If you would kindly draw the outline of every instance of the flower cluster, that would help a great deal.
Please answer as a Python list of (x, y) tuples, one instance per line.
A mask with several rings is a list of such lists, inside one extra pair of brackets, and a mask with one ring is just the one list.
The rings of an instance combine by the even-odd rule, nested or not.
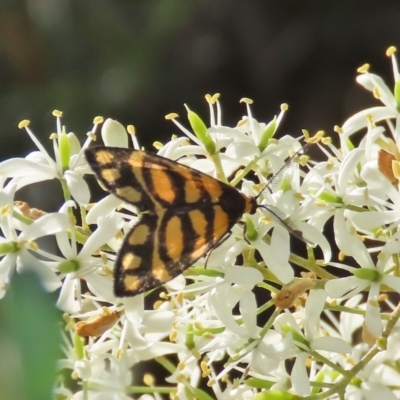
[[(35, 270), (47, 291), (58, 291), (57, 305), (64, 313), (63, 358), (59, 360), (59, 370), (67, 370), (78, 385), (77, 391), (60, 380), (55, 389), (59, 398), (86, 399), (108, 398), (127, 399), (133, 394), (142, 399), (161, 399), (165, 392), (175, 399), (267, 399), (277, 392), (289, 399), (298, 396), (312, 398), (397, 399), (400, 395), (398, 360), (400, 356), (400, 340), (398, 295), (400, 291), (400, 191), (400, 77), (393, 47), (386, 52), (392, 59), (395, 83), (393, 91), (365, 65), (359, 69), (358, 82), (384, 104), (361, 111), (335, 129), (340, 147), (321, 131), (311, 136), (304, 130), (302, 137), (275, 137), (287, 106), (282, 104), (280, 114), (267, 123), (258, 122), (251, 114), (251, 99), (242, 99), (247, 111), (236, 127), (223, 126), (219, 95), (205, 96), (211, 113), (208, 125), (196, 113), (186, 108), (190, 129), (180, 123), (176, 114), (167, 115), (183, 134), (165, 143), (154, 143), (159, 155), (194, 168), (239, 188), (247, 196), (255, 196), (261, 206), (254, 215), (244, 215), (242, 221), (220, 245), (158, 291), (129, 298), (117, 298), (113, 292), (113, 265), (124, 236), (140, 217), (138, 210), (109, 193), (96, 203), (90, 203), (90, 190), (85, 176), (93, 173), (84, 156), (84, 149), (97, 139), (99, 130), (105, 146), (128, 147), (129, 137), (135, 149), (140, 147), (133, 127), (97, 117), (85, 140), (67, 132), (61, 121), (62, 113), (56, 110), (57, 132), (51, 135), (54, 154), (49, 154), (30, 129), (28, 120), (19, 123), (38, 148), (23, 158), (13, 158), (0, 162), (0, 298), (5, 296), (16, 272)], [(58, 211), (39, 210), (18, 199), (19, 189), (53, 178), (59, 182), (64, 201)], [(307, 257), (295, 253), (290, 245), (290, 232), (301, 238)], [(164, 369), (165, 383), (151, 369), (142, 375), (145, 361)], [(311, 154), (318, 149), (325, 159), (317, 162), (300, 152), (305, 145)], [(53, 252), (36, 240), (44, 236), (56, 238)], [(328, 223), (332, 219), (334, 244), (327, 239)]]

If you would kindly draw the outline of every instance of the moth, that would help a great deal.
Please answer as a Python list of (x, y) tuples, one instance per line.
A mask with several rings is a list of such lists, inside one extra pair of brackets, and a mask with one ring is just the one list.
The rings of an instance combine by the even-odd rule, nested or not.
[[(133, 296), (164, 284), (180, 274), (222, 242), (235, 224), (239, 222), (245, 213), (254, 214), (260, 206), (257, 202), (257, 197), (249, 197), (237, 189), (210, 176), (182, 164), (148, 152), (133, 149), (97, 146), (85, 149), (85, 156), (97, 178), (109, 192), (138, 209), (140, 213), (139, 220), (125, 237), (116, 259), (114, 270), (114, 290), (117, 297)], [(292, 233), (298, 235), (288, 222), (284, 222), (276, 212), (271, 213)]]

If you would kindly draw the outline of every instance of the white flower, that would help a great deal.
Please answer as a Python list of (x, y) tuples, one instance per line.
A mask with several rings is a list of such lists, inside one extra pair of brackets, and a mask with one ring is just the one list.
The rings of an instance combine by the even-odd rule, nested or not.
[(37, 239), (47, 235), (52, 235), (66, 230), (69, 224), (67, 216), (63, 214), (57, 213), (48, 214), (43, 216), (29, 224), (20, 223), (16, 220), (12, 218), (14, 208), (12, 203), (15, 190), (15, 185), (10, 183), (0, 194), (0, 228), (4, 236), (0, 238), (0, 255), (4, 257), (0, 260), (0, 297), (3, 297), (10, 282), (15, 267), (19, 273), (25, 270), (31, 270), (38, 274), (45, 288), (50, 291), (56, 290), (60, 285), (60, 281), (55, 272), (51, 268), (50, 264), (39, 257), (40, 251), (36, 242)]
[[(51, 157), (29, 127), (29, 121), (22, 121), (19, 128), (24, 128), (39, 150), (30, 153), (24, 158), (13, 158), (0, 163), (0, 176), (11, 178), (18, 189), (31, 184), (47, 180), (58, 179), (64, 188), (64, 195), (69, 191), (74, 199), (80, 204), (85, 205), (89, 202), (90, 194), (89, 189), (82, 176), (89, 170), (83, 157), (83, 153), (74, 135), (66, 133), (64, 128), (61, 127), (60, 116), (60, 112), (54, 112), (57, 117), (57, 134), (54, 134), (53, 140), (54, 154), (55, 160)], [(84, 145), (85, 148), (89, 142), (89, 140)]]
[[(393, 244), (389, 241), (383, 248), (375, 265), (367, 249), (362, 241), (355, 235), (347, 234), (348, 230), (339, 228), (337, 231), (343, 241), (342, 247), (345, 249), (346, 254), (353, 257), (357, 262), (360, 268), (356, 268), (340, 263), (330, 263), (330, 265), (349, 271), (354, 274), (348, 277), (330, 280), (326, 283), (325, 287), (330, 297), (335, 298), (347, 299), (368, 288), (369, 288), (368, 300), (366, 303), (366, 312), (364, 325), (365, 333), (372, 341), (382, 335), (382, 324), (379, 310), (378, 297), (381, 285), (386, 285), (400, 294), (400, 278), (387, 272), (392, 270), (391, 257), (393, 253)], [(396, 233), (396, 245), (400, 236)], [(342, 218), (342, 225), (347, 224)]]
[[(359, 69), (360, 74), (357, 78), (357, 82), (365, 88), (373, 93), (374, 97), (378, 98), (384, 105), (383, 107), (373, 107), (362, 111), (356, 114), (347, 120), (342, 127), (344, 135), (349, 136), (361, 129), (367, 127), (369, 122), (371, 119), (376, 123), (398, 118), (400, 114), (398, 107), (398, 101), (392, 91), (378, 75), (369, 72), (369, 65), (365, 65)], [(396, 59), (393, 51), (392, 56), (392, 61), (394, 77), (395, 82), (399, 80), (399, 73)], [(399, 137), (397, 129), (392, 131), (398, 147), (400, 146)]]
[[(293, 337), (293, 345), (297, 347), (296, 357), (291, 376), (291, 380), (294, 388), (297, 393), (303, 396), (309, 395), (311, 389), (309, 379), (314, 379), (314, 376), (308, 377), (305, 360), (310, 355), (314, 352), (321, 352), (322, 355), (326, 352), (343, 353), (351, 353), (352, 349), (350, 345), (343, 340), (338, 338), (323, 336), (320, 326), (319, 320), (324, 307), (327, 295), (324, 290), (315, 290), (308, 296), (304, 311), (304, 315), (301, 316), (301, 324), (303, 325), (304, 333), (291, 314), (288, 313), (282, 314), (276, 319), (275, 326), (278, 332), (289, 332)], [(315, 369), (311, 369), (312, 373), (316, 375)]]
[(132, 380), (131, 363), (127, 354), (123, 353), (121, 357), (117, 357), (119, 341), (107, 331), (108, 341), (104, 336), (96, 341), (89, 339), (84, 348), (80, 338), (74, 337), (72, 332), (63, 334), (63, 349), (65, 358), (59, 360), (59, 369), (70, 369), (74, 378), (79, 379), (85, 383), (83, 390), (75, 393), (73, 399), (83, 399), (87, 398), (92, 399), (106, 398), (130, 399), (126, 393)]
[(100, 218), (97, 222), (97, 228), (89, 237), (79, 251), (78, 250), (75, 235), (75, 230), (71, 226), (71, 239), (69, 239), (66, 231), (62, 232), (56, 234), (57, 243), (64, 258), (64, 260), (60, 257), (58, 267), (61, 271), (61, 276), (64, 280), (57, 303), (58, 307), (65, 311), (73, 314), (78, 313), (81, 309), (82, 302), (81, 293), (81, 279), (85, 280), (92, 293), (97, 296), (102, 301), (106, 301), (112, 303), (116, 301), (112, 288), (112, 281), (108, 275), (104, 273), (102, 261), (99, 257), (92, 257), (93, 253), (99, 249), (106, 243), (112, 239), (122, 227), (123, 221), (119, 216), (114, 215), (107, 218)]

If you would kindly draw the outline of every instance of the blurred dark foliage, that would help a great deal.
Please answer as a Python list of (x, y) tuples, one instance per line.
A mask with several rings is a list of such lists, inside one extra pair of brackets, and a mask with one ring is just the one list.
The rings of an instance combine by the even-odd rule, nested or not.
[(388, 80), (392, 79), (389, 62), (384, 53), (388, 45), (400, 45), (399, 0), (338, 2), (318, 1), (302, 1), (168, 0), (129, 1), (3, 0), (0, 5), (0, 117), (2, 124), (0, 158), (26, 154), (33, 147), (26, 135), (19, 132), (16, 126), (21, 119), (30, 118), (35, 132), (45, 140), (56, 128), (50, 111), (57, 108), (64, 112), (67, 129), (81, 135), (90, 129), (93, 117), (97, 115), (114, 118), (125, 124), (135, 124), (141, 144), (149, 148), (154, 140), (166, 139), (177, 130), (163, 116), (172, 111), (185, 115), (183, 103), (187, 103), (207, 119), (208, 114), (204, 94), (218, 92), (222, 94), (224, 122), (233, 124), (244, 114), (244, 107), (237, 102), (244, 96), (255, 99), (254, 114), (260, 120), (268, 120), (279, 111), (279, 104), (286, 101), (291, 107), (280, 132), (298, 135), (301, 129), (332, 131), (333, 125), (342, 123), (351, 114), (373, 102), (372, 98), (354, 83), (355, 69), (367, 61)]

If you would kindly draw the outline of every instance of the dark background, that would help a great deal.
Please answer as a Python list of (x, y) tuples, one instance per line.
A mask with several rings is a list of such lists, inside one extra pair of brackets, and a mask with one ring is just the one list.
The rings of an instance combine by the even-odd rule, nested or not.
[(19, 120), (30, 119), (32, 129), (50, 149), (49, 134), (55, 131), (55, 122), (51, 114), (52, 109), (63, 110), (66, 127), (81, 137), (91, 128), (93, 117), (100, 115), (117, 119), (124, 124), (135, 124), (140, 143), (150, 149), (153, 140), (166, 140), (177, 131), (171, 123), (164, 120), (165, 113), (178, 112), (186, 124), (184, 102), (208, 121), (208, 108), (204, 100), (205, 93), (221, 92), (224, 124), (235, 124), (245, 112), (244, 106), (239, 104), (240, 97), (251, 97), (254, 101), (254, 117), (266, 122), (279, 112), (279, 105), (284, 102), (290, 105), (279, 134), (299, 135), (303, 127), (312, 132), (323, 128), (331, 135), (334, 124), (341, 125), (351, 114), (374, 103), (373, 97), (355, 83), (356, 68), (367, 62), (393, 86), (390, 60), (385, 55), (386, 48), (400, 43), (400, 0), (370, 1), (348, 1), (185, 0), (108, 1), (100, 0), (71, 1), (65, 0), (1, 0), (0, 5), (0, 160), (12, 156), (24, 156), (34, 148), (28, 137), (17, 129)]

